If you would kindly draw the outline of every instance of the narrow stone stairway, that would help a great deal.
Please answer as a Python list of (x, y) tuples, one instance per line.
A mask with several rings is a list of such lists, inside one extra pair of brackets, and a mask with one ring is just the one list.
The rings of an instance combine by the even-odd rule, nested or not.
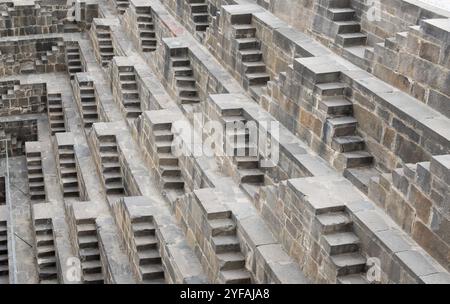
[(138, 257), (140, 277), (141, 281), (145, 284), (152, 284), (165, 283), (165, 279), (161, 257), (159, 252), (155, 226), (152, 217), (146, 216), (141, 216), (141, 217), (132, 219), (132, 223), (131, 224)]
[(345, 207), (342, 207), (340, 210), (322, 211), (316, 216), (319, 223), (322, 236), (322, 244), (331, 257), (331, 261), (335, 268), (337, 276), (337, 283), (344, 284), (365, 284), (369, 282), (365, 279), (366, 265), (366, 258), (361, 255), (359, 245), (360, 241), (358, 237), (353, 231), (353, 224), (350, 218), (345, 211)]
[(26, 151), (26, 155), (27, 169), (28, 178), (29, 192), (31, 200), (45, 200), (46, 196), (45, 189), (44, 178), (42, 169), (42, 165), (41, 152), (39, 151)]
[(97, 25), (96, 30), (96, 35), (101, 62), (101, 65), (104, 67), (108, 66), (114, 56), (114, 50), (112, 42), (112, 40), (109, 27), (105, 26)]
[(270, 80), (270, 76), (266, 71), (266, 66), (263, 60), (263, 54), (260, 47), (260, 43), (256, 36), (256, 27), (250, 24), (233, 24), (233, 34), (236, 40), (236, 44), (238, 52), (238, 58), (242, 63), (242, 73), (245, 75), (243, 83), (244, 88), (248, 90), (251, 93), (252, 97), (258, 100), (262, 93), (262, 89)]
[(124, 188), (123, 186), (121, 168), (119, 162), (119, 156), (118, 152), (116, 139), (114, 135), (105, 135), (99, 137), (99, 154), (101, 162), (102, 170), (103, 184), (104, 182), (105, 190), (107, 195), (112, 194), (112, 195), (119, 194), (119, 195), (124, 193)]
[(219, 261), (220, 268), (219, 279), (222, 283), (229, 284), (251, 284), (251, 276), (249, 272), (245, 267), (245, 258), (241, 251), (239, 240), (237, 236), (236, 225), (231, 216), (231, 212), (222, 212), (224, 213), (209, 214), (208, 218), (208, 222), (210, 229), (213, 249)]
[(98, 121), (98, 113), (95, 92), (94, 85), (93, 81), (83, 81), (78, 83), (79, 85), (79, 91), (82, 110), (82, 117), (85, 128), (91, 128), (92, 124)]
[(36, 242), (36, 253), (39, 282), (42, 284), (51, 283), (49, 284), (54, 284), (58, 283), (57, 264), (55, 247), (53, 233), (53, 228), (51, 219), (39, 219), (34, 221), (34, 226)]
[(192, 69), (188, 55), (187, 50), (184, 52), (178, 52), (171, 57), (171, 61), (172, 67), (174, 73), (176, 89), (177, 91), (179, 103), (182, 105), (192, 105), (196, 104), (200, 102), (200, 100), (193, 69)]
[(119, 66), (119, 78), (121, 86), (122, 97), (122, 101), (124, 109), (126, 113), (126, 117), (133, 119), (137, 118), (142, 113), (140, 97), (137, 84), (136, 79), (135, 71), (133, 66)]
[(153, 125), (153, 133), (155, 140), (156, 151), (158, 155), (159, 167), (159, 171), (161, 178), (161, 182), (163, 190), (171, 190), (178, 195), (184, 194), (184, 182), (182, 176), (178, 158), (173, 155), (172, 150), (172, 144), (174, 136), (171, 130), (173, 124), (169, 123), (161, 123)]
[(191, 18), (195, 25), (195, 31), (198, 32), (205, 32), (206, 30), (209, 26), (209, 22), (208, 3), (206, 0), (188, 0), (189, 5), (191, 10)]
[(85, 219), (81, 220), (77, 220), (76, 226), (80, 260), (82, 271), (82, 281), (86, 284), (104, 284), (104, 278), (100, 254), (98, 240), (97, 231), (94, 219)]
[(81, 56), (79, 47), (78, 43), (74, 44), (66, 44), (66, 61), (68, 72), (70, 76), (70, 79), (73, 79), (75, 74), (83, 71), (83, 69), (81, 61)]
[(53, 135), (59, 132), (66, 132), (66, 130), (64, 118), (64, 114), (62, 104), (61, 94), (56, 93), (54, 94), (47, 94), (48, 110), (48, 117), (51, 131)]
[(5, 221), (0, 221), (0, 284), (8, 284), (9, 282), (9, 270), (8, 249), (7, 228), (7, 222)]
[(58, 155), (60, 171), (60, 179), (63, 195), (65, 197), (79, 197), (78, 177), (77, 170), (76, 166), (75, 153), (73, 145), (58, 145)]
[(139, 34), (141, 45), (141, 50), (144, 52), (152, 52), (156, 50), (157, 46), (157, 40), (152, 16), (151, 7), (138, 7), (136, 9), (137, 19), (137, 23)]

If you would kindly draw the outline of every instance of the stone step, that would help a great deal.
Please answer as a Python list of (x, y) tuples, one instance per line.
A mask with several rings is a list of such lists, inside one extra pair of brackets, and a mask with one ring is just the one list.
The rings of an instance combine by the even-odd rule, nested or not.
[(354, 152), (347, 152), (340, 155), (345, 166), (345, 168), (354, 168), (359, 167), (368, 166), (372, 165), (373, 161), (373, 157), (369, 152), (363, 151), (356, 151)]
[(164, 278), (164, 272), (163, 268), (161, 264), (147, 264), (139, 266), (143, 281), (144, 280), (149, 280), (160, 279)]
[(143, 251), (157, 248), (158, 242), (156, 236), (152, 235), (139, 235), (134, 237), (135, 244), (138, 251)]
[(104, 282), (103, 274), (101, 273), (85, 273), (87, 274), (83, 274), (83, 279), (84, 283), (89, 284), (103, 284)]
[(192, 13), (192, 18), (195, 24), (196, 23), (208, 23), (208, 19), (209, 15), (207, 12), (201, 12), (199, 13)]
[(240, 178), (241, 183), (248, 183), (259, 184), (259, 183), (263, 184), (265, 179), (265, 174), (259, 169), (241, 169), (239, 170), (238, 170)]
[(202, 23), (198, 22), (196, 23), (195, 24), (195, 29), (196, 31), (200, 31), (204, 32), (209, 27), (209, 23), (208, 22), (204, 22)]
[(319, 3), (321, 5), (328, 8), (347, 8), (351, 7), (351, 4), (350, 0), (320, 0)]
[(355, 252), (359, 250), (359, 239), (354, 233), (350, 232), (342, 232), (338, 233), (335, 233), (322, 236), (322, 243), (326, 251), (331, 255), (335, 255), (339, 254)]
[(190, 61), (188, 57), (183, 56), (181, 57), (173, 56), (172, 58), (171, 56), (172, 67), (183, 67), (190, 66)]
[(321, 84), (316, 84), (316, 93), (323, 96), (340, 96), (344, 95), (344, 92), (347, 87), (344, 83), (319, 83)]
[(270, 75), (267, 73), (247, 73), (246, 76), (249, 86), (258, 85), (265, 85), (269, 80), (270, 82)]
[(192, 14), (193, 13), (207, 13), (208, 9), (208, 5), (204, 3), (191, 3), (190, 5)]
[(101, 273), (102, 269), (102, 265), (100, 260), (98, 259), (96, 260), (83, 261), (81, 262), (81, 266), (83, 273), (83, 274), (90, 273)]
[(178, 86), (182, 86), (180, 87), (186, 86), (191, 87), (195, 87), (196, 81), (196, 80), (194, 77), (190, 76), (175, 76), (176, 84)]
[(240, 38), (236, 39), (237, 46), (238, 50), (253, 49), (259, 49), (260, 45), (259, 41), (256, 38), (252, 37), (250, 38)]
[(339, 232), (349, 232), (352, 227), (352, 222), (348, 215), (344, 212), (331, 212), (317, 215), (317, 221), (319, 225), (322, 234), (329, 234)]
[(352, 20), (355, 16), (355, 10), (351, 8), (346, 7), (344, 8), (329, 8), (327, 12), (327, 15), (329, 19), (335, 21), (339, 21)]
[(98, 239), (96, 235), (84, 235), (78, 237), (78, 241), (79, 247), (83, 249), (86, 248), (98, 248)]
[(342, 254), (331, 256), (331, 260), (335, 266), (338, 276), (342, 276), (361, 273), (365, 271), (366, 263), (366, 259), (359, 253), (345, 253), (347, 254)]
[(254, 38), (256, 34), (256, 28), (250, 24), (236, 24), (234, 25), (233, 26), (234, 36), (236, 39), (245, 38)]
[(149, 222), (137, 222), (139, 223), (134, 223), (132, 224), (132, 228), (134, 236), (154, 236), (156, 227), (155, 226), (153, 223)]
[(329, 118), (326, 123), (327, 129), (330, 133), (328, 134), (332, 137), (331, 138), (335, 137), (344, 136), (354, 135), (356, 131), (357, 124), (357, 120), (354, 117), (350, 116), (342, 116), (344, 117)]
[(342, 153), (347, 152), (359, 151), (364, 150), (365, 146), (365, 142), (363, 138), (359, 136), (341, 136), (333, 138), (332, 144), (332, 148), (337, 151)]
[(158, 250), (156, 249), (151, 249), (147, 250), (138, 252), (139, 261), (139, 265), (157, 264), (161, 263), (161, 257)]
[(359, 190), (367, 195), (370, 181), (373, 177), (376, 177), (380, 175), (380, 172), (374, 168), (349, 168), (344, 170), (344, 177), (351, 181), (353, 185), (357, 187)]
[(226, 284), (251, 284), (251, 276), (249, 272), (247, 270), (243, 269), (238, 269), (236, 270), (225, 270), (220, 272), (220, 274), (222, 281)]
[(37, 246), (36, 248), (37, 252), (37, 256), (39, 257), (43, 257), (54, 256), (55, 254), (55, 249), (54, 245), (46, 245), (44, 246)]
[(262, 61), (263, 55), (262, 51), (261, 51), (257, 49), (244, 49), (246, 50), (241, 50), (239, 51), (239, 55), (242, 61), (245, 62), (258, 62)]
[(155, 141), (173, 141), (174, 136), (172, 132), (169, 130), (155, 130), (154, 129), (153, 134), (155, 138)]
[(177, 158), (170, 153), (159, 153), (158, 155), (159, 161), (159, 165), (166, 166), (178, 166), (178, 158)]
[(185, 76), (185, 77), (194, 75), (193, 74), (193, 71), (191, 67), (189, 66), (180, 66), (176, 67), (172, 67), (173, 70), (176, 77), (181, 76)]
[(335, 22), (338, 27), (338, 33), (340, 34), (359, 33), (361, 32), (361, 24), (357, 22), (352, 20), (350, 21), (341, 21)]
[(178, 167), (180, 166), (160, 166), (161, 175), (163, 176), (170, 177), (177, 177), (181, 176), (181, 169)]
[(235, 236), (217, 236), (212, 238), (212, 246), (214, 251), (218, 254), (228, 252), (239, 252), (240, 250), (240, 244), (238, 238)]
[(337, 44), (343, 47), (348, 47), (352, 46), (365, 45), (367, 40), (367, 35), (362, 33), (347, 33), (343, 34), (338, 34), (336, 37), (336, 44)]
[(321, 100), (319, 103), (319, 109), (323, 110), (326, 113), (330, 115), (335, 116), (352, 115), (353, 113), (353, 106), (352, 102), (351, 102), (346, 99), (342, 97), (336, 97), (338, 98), (333, 98)]
[(337, 277), (337, 283), (340, 284), (368, 284), (368, 282), (364, 274), (352, 274), (350, 275), (349, 275)]
[(39, 277), (41, 280), (52, 279), (56, 279), (57, 277), (57, 270), (56, 266), (52, 266), (54, 267), (47, 267), (40, 269), (39, 270)]
[(183, 189), (184, 187), (184, 182), (181, 176), (163, 176), (162, 179), (162, 185), (164, 189)]
[(43, 257), (37, 258), (37, 263), (39, 266), (39, 268), (51, 267), (55, 267), (56, 265), (56, 257), (54, 256), (49, 256), (47, 257)]
[(84, 248), (80, 249), (80, 256), (81, 256), (83, 260), (87, 261), (98, 260), (100, 259), (100, 252), (98, 248)]
[(53, 235), (51, 234), (46, 234), (44, 235), (36, 235), (36, 244), (38, 247), (43, 246), (50, 246), (54, 244)]
[(236, 225), (234, 221), (232, 219), (228, 218), (223, 218), (221, 219), (212, 219), (208, 221), (211, 230), (211, 234), (213, 237), (217, 236), (221, 236), (225, 235), (229, 236), (231, 235), (235, 235), (236, 231)]
[(259, 168), (259, 157), (253, 156), (255, 157), (250, 156), (244, 157), (246, 156), (236, 156), (234, 159), (237, 165), (237, 168), (240, 169), (255, 169)]
[(91, 235), (95, 236), (97, 235), (96, 226), (95, 224), (78, 224), (77, 227), (77, 235), (80, 236), (86, 236)]
[(245, 74), (252, 73), (262, 73), (266, 72), (266, 66), (264, 62), (262, 61), (257, 61), (253, 62), (243, 62), (244, 72)]

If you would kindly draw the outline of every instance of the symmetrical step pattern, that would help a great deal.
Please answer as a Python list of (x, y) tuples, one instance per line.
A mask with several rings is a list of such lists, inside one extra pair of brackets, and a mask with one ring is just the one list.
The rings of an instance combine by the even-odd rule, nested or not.
[(45, 200), (46, 196), (45, 189), (44, 177), (42, 167), (42, 163), (41, 152), (37, 151), (26, 151), (27, 170), (28, 178), (29, 192), (31, 200)]
[(58, 148), (58, 154), (60, 173), (60, 181), (64, 197), (79, 197), (79, 192), (78, 177), (76, 165), (75, 154), (73, 145), (59, 145)]
[(249, 272), (245, 267), (245, 257), (241, 252), (239, 240), (237, 236), (236, 225), (231, 216), (231, 212), (222, 212), (215, 214), (208, 214), (208, 222), (211, 233), (211, 238), (213, 249), (219, 261), (220, 266), (218, 279), (221, 283), (232, 284), (251, 284), (251, 276)]
[(73, 45), (66, 45), (66, 54), (65, 52), (67, 69), (70, 76), (70, 79), (73, 79), (75, 74), (79, 72), (83, 72), (83, 68), (81, 60), (81, 56), (80, 49), (78, 43), (77, 43)]
[(122, 97), (122, 102), (127, 118), (137, 118), (142, 113), (141, 106), (140, 96), (136, 80), (136, 76), (135, 71), (133, 66), (119, 66), (119, 79), (121, 87)]
[(171, 58), (171, 62), (174, 75), (176, 84), (175, 82), (179, 103), (182, 105), (187, 105), (196, 104), (200, 102), (199, 93), (197, 87), (193, 69), (192, 69), (188, 55), (187, 51), (179, 51), (175, 52)]
[[(331, 147), (338, 152), (344, 161), (344, 168), (351, 168), (371, 166), (373, 162), (373, 157), (369, 152), (365, 151), (365, 140), (357, 134), (357, 121), (353, 116), (353, 105), (344, 95), (345, 86), (338, 84), (326, 84), (335, 89), (325, 91), (322, 95), (322, 99), (319, 103), (319, 109), (326, 113), (327, 117), (324, 133), (325, 138), (331, 142)], [(324, 95), (330, 92), (330, 95)]]
[(98, 137), (99, 143), (99, 153), (102, 169), (103, 181), (106, 193), (111, 195), (118, 194), (123, 194), (124, 192), (121, 169), (119, 161), (119, 156), (116, 139), (115, 135), (103, 135)]
[(249, 129), (244, 126), (247, 122), (240, 109), (232, 109), (222, 112), (222, 118), (225, 123), (227, 146), (227, 153), (231, 152), (233, 156), (233, 160), (239, 175), (240, 184), (250, 184), (256, 186), (260, 186), (264, 185), (265, 179), (265, 175), (260, 166), (259, 156), (257, 142), (251, 142), (250, 137)]
[(360, 23), (356, 20), (355, 15), (355, 10), (352, 10), (350, 0), (341, 0), (337, 1), (333, 0), (329, 0), (327, 4), (327, 14), (329, 19), (333, 21), (337, 27), (337, 35), (335, 41), (340, 46), (344, 47), (365, 46), (367, 39), (367, 35), (361, 32), (361, 27)]
[(94, 219), (84, 219), (82, 220), (77, 220), (76, 224), (78, 245), (82, 271), (82, 281), (86, 284), (103, 284), (104, 280), (103, 269), (101, 260), (97, 230)]
[(323, 246), (329, 255), (332, 263), (335, 267), (337, 278), (337, 283), (346, 284), (365, 284), (369, 282), (365, 279), (366, 265), (366, 258), (359, 253), (360, 247), (360, 241), (358, 237), (353, 231), (353, 224), (343, 206), (342, 210), (325, 211), (318, 214), (317, 219), (320, 226), (322, 237), (321, 241)]
[(138, 30), (140, 39), (141, 49), (144, 52), (152, 52), (156, 50), (157, 46), (157, 41), (152, 15), (151, 7), (140, 7), (136, 9)]
[(189, 4), (191, 11), (191, 18), (195, 25), (195, 31), (198, 32), (205, 32), (206, 30), (209, 26), (209, 22), (208, 3), (206, 0), (187, 0)]
[(54, 94), (47, 94), (48, 110), (48, 117), (51, 131), (53, 135), (59, 132), (66, 132), (62, 102), (61, 94), (58, 93)]
[(172, 144), (174, 137), (172, 131), (171, 132), (172, 124), (170, 123), (153, 124), (153, 133), (155, 140), (156, 152), (158, 156), (159, 166), (159, 173), (161, 177), (161, 182), (163, 190), (172, 190), (181, 194), (184, 190), (184, 182), (182, 176), (178, 158), (172, 154)]
[(9, 271), (8, 250), (7, 229), (7, 222), (5, 221), (0, 221), (0, 284), (8, 284), (9, 282)]
[(98, 112), (96, 100), (94, 84), (93, 81), (84, 81), (79, 83), (79, 91), (82, 110), (82, 116), (85, 129), (92, 126), (92, 124), (98, 121)]
[(162, 262), (158, 247), (158, 240), (156, 234), (156, 229), (153, 221), (153, 217), (149, 216), (143, 216), (138, 218), (133, 219), (131, 224), (136, 248), (139, 261), (139, 266), (140, 278), (143, 283), (151, 284), (158, 283), (165, 283), (165, 276), (162, 264)]
[(53, 232), (53, 228), (51, 219), (36, 219), (34, 223), (36, 246), (36, 254), (38, 273), (40, 283), (58, 283), (58, 279), (57, 262), (56, 255)]
[(248, 89), (254, 98), (260, 98), (262, 87), (266, 86), (267, 82), (270, 81), (270, 76), (266, 71), (266, 66), (263, 60), (263, 54), (260, 47), (260, 43), (256, 36), (256, 27), (250, 24), (233, 24), (234, 37), (236, 42), (238, 57), (242, 63), (242, 71), (245, 76), (243, 83), (245, 89)]
[(106, 67), (107, 66), (108, 66), (114, 56), (114, 51), (110, 30), (108, 26), (104, 26), (98, 25), (96, 27), (96, 36), (98, 45), (98, 49), (102, 66)]

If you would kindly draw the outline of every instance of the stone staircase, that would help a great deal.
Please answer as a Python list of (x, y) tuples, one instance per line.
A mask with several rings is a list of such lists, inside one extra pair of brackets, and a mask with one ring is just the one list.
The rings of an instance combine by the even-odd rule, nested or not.
[(331, 262), (335, 269), (337, 278), (337, 283), (344, 284), (368, 284), (365, 278), (366, 266), (366, 258), (359, 252), (360, 248), (359, 245), (360, 241), (358, 237), (353, 231), (353, 226), (352, 221), (345, 211), (345, 207), (339, 208), (328, 208), (318, 210), (318, 214), (316, 218), (319, 224), (321, 236), (321, 243), (330, 257)]
[(83, 72), (83, 68), (81, 60), (81, 56), (80, 49), (78, 43), (71, 45), (67, 44), (66, 47), (66, 53), (65, 51), (67, 69), (70, 76), (70, 80), (74, 78), (75, 73), (82, 72)]
[(136, 10), (138, 31), (139, 33), (141, 49), (144, 52), (152, 52), (156, 50), (157, 46), (157, 40), (152, 16), (151, 7), (137, 7)]
[(198, 32), (206, 32), (206, 31), (209, 26), (209, 22), (208, 3), (206, 0), (188, 0), (191, 12), (191, 18), (195, 25), (195, 31)]
[(36, 253), (38, 274), (40, 283), (58, 283), (57, 261), (54, 241), (52, 221), (51, 219), (38, 219), (34, 221), (35, 238), (36, 244)]
[(233, 162), (237, 170), (238, 183), (249, 188), (255, 188), (264, 185), (265, 181), (265, 175), (260, 166), (257, 142), (253, 143), (250, 140), (250, 134), (248, 128), (244, 128), (247, 121), (243, 115), (241, 109), (230, 109), (222, 111), (222, 118), (225, 124), (226, 136), (226, 144), (227, 154), (232, 152)]
[(133, 234), (134, 243), (137, 253), (137, 261), (139, 268), (140, 281), (146, 284), (165, 283), (165, 276), (162, 264), (162, 262), (158, 247), (158, 240), (156, 234), (156, 229), (152, 216), (143, 216), (131, 219), (131, 227)]
[(86, 284), (103, 284), (104, 280), (103, 269), (101, 260), (97, 230), (94, 219), (77, 219), (76, 222), (77, 239), (82, 271), (82, 281)]
[(76, 165), (74, 146), (72, 145), (63, 145), (58, 145), (57, 149), (59, 165), (60, 175), (60, 180), (61, 188), (64, 197), (79, 197), (79, 192), (78, 177)]
[(129, 6), (129, 0), (114, 0), (116, 8), (119, 14), (124, 14), (126, 10)]
[(95, 92), (94, 85), (93, 81), (82, 81), (78, 82), (81, 105), (81, 113), (83, 122), (85, 128), (90, 128), (94, 122), (98, 122), (98, 113)]
[(28, 178), (29, 192), (31, 200), (45, 200), (46, 196), (44, 179), (42, 167), (42, 160), (40, 151), (28, 151), (27, 149), (26, 153), (27, 169)]
[(184, 193), (184, 182), (182, 176), (178, 158), (172, 154), (172, 144), (174, 136), (171, 130), (172, 128), (172, 123), (161, 123), (157, 124), (154, 124), (152, 128), (155, 141), (155, 147), (158, 159), (158, 171), (161, 181), (162, 189), (166, 190), (170, 190), (180, 195)]
[(196, 81), (194, 76), (194, 72), (191, 66), (190, 60), (188, 56), (187, 49), (183, 49), (182, 51), (178, 50), (174, 50), (174, 52), (171, 57), (171, 64), (175, 80), (175, 84), (177, 92), (179, 103), (182, 105), (194, 105), (200, 102), (199, 92), (196, 85)]
[(48, 116), (50, 127), (52, 135), (59, 132), (66, 132), (62, 102), (61, 95), (60, 93), (52, 94), (48, 93), (47, 96), (48, 107), (47, 105)]
[(98, 137), (99, 145), (99, 155), (101, 163), (102, 171), (102, 180), (104, 184), (106, 194), (118, 194), (120, 195), (124, 193), (124, 188), (123, 186), (121, 168), (119, 162), (119, 155), (117, 147), (116, 137), (113, 135), (103, 135)]
[(324, 84), (318, 84), (319, 90), (322, 94), (319, 103), (319, 110), (325, 113), (327, 118), (325, 123), (324, 132), (324, 137), (326, 141), (333, 149), (339, 153), (338, 159), (343, 169), (362, 167), (367, 167), (371, 166), (373, 162), (373, 158), (369, 152), (365, 151), (365, 142), (363, 138), (357, 134), (357, 121), (353, 115), (353, 104), (347, 100), (344, 93), (345, 85), (338, 83), (326, 83)]
[(259, 98), (262, 93), (262, 89), (270, 80), (270, 76), (266, 71), (266, 66), (263, 60), (263, 54), (260, 48), (260, 43), (256, 36), (256, 27), (255, 27), (250, 23), (246, 24), (233, 24), (233, 35), (235, 40), (237, 51), (237, 57), (241, 64), (241, 70), (243, 75), (243, 85), (245, 89), (249, 91), (254, 99), (259, 100)]
[(96, 25), (96, 30), (95, 30), (97, 42), (98, 51), (99, 53), (101, 64), (104, 67), (108, 66), (114, 56), (114, 51), (110, 30), (108, 26), (100, 25)]
[(252, 283), (251, 279), (251, 275), (245, 267), (245, 258), (241, 251), (238, 236), (237, 238), (236, 225), (231, 217), (231, 213), (213, 216), (212, 218), (208, 218), (208, 223), (211, 230), (212, 243), (214, 251), (219, 261), (220, 268), (219, 271), (219, 279), (222, 283), (229, 284), (248, 284)]
[(136, 76), (135, 71), (133, 66), (119, 66), (119, 79), (121, 88), (122, 96), (122, 104), (127, 118), (135, 119), (142, 113), (141, 106), (140, 96), (136, 80)]
[(374, 49), (366, 47), (367, 39), (367, 35), (361, 31), (361, 26), (360, 22), (356, 17), (356, 12), (351, 6), (351, 0), (328, 0), (323, 2), (325, 3), (327, 9), (326, 13), (326, 17), (332, 21), (334, 29), (334, 33), (336, 33), (335, 42), (337, 46), (343, 48), (343, 56), (351, 60), (361, 62), (361, 65), (368, 65), (365, 61), (366, 53)]
[(9, 282), (9, 271), (8, 250), (7, 227), (7, 222), (5, 221), (0, 221), (0, 284), (8, 284)]

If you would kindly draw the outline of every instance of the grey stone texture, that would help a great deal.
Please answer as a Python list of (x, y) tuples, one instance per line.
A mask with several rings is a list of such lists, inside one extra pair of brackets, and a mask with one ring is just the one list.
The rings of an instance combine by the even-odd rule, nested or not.
[[(0, 191), (1, 283), (121, 284), (132, 283), (273, 283), (277, 284), (338, 283), (344, 284), (389, 283), (449, 283), (450, 141), (448, 107), (448, 15), (411, 0), (396, 0), (381, 4), (381, 22), (371, 21), (365, 1), (325, 0), (310, 1), (264, 0), (240, 0), (168, 1), (150, 0), (76, 1), (73, 21), (62, 16), (70, 8), (59, 0), (46, 3), (27, 1), (4, 2), (0, 34), (0, 132), (1, 144)], [(258, 145), (254, 147), (249, 128), (225, 128), (238, 123), (254, 124), (260, 133)], [(224, 141), (206, 146), (212, 132)], [(5, 151), (9, 157), (9, 177), (5, 174)], [(34, 247), (13, 236), (13, 231)], [(236, 151), (246, 151), (250, 155), (240, 156)]]

